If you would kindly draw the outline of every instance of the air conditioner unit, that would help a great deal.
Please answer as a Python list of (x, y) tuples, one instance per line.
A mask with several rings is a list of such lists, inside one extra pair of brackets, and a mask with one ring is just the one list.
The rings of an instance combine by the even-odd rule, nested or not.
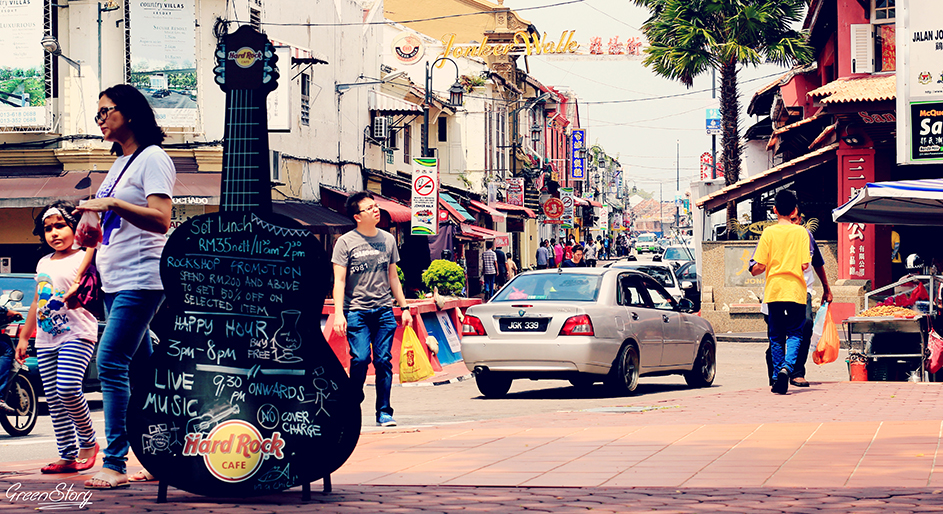
[(373, 130), (373, 138), (379, 140), (386, 140), (389, 135), (389, 119), (386, 117), (379, 116), (374, 119)]

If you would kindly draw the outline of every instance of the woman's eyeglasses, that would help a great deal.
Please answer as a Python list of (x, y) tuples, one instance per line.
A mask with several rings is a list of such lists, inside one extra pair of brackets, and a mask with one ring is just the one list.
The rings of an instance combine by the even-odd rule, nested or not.
[(103, 123), (107, 119), (110, 112), (116, 109), (116, 106), (109, 107), (104, 107), (100, 109), (94, 119), (95, 123)]

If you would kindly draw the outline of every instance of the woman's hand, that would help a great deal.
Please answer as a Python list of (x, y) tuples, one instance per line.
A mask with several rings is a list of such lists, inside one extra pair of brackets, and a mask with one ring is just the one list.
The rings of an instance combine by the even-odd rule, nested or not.
[(66, 304), (68, 309), (76, 309), (79, 305), (78, 299), (75, 296), (79, 288), (79, 283), (73, 283), (69, 289), (62, 298)]
[(28, 356), (28, 340), (20, 339), (16, 347), (16, 353), (15, 358), (19, 363), (23, 364)]
[(73, 215), (80, 215), (84, 211), (103, 212), (111, 210), (116, 205), (117, 201), (114, 197), (106, 197), (104, 198), (97, 198), (86, 201), (76, 207), (75, 211), (73, 211)]

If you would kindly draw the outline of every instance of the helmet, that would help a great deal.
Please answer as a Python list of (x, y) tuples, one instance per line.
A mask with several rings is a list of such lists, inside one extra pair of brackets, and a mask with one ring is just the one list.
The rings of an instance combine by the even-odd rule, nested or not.
[(918, 254), (914, 253), (907, 256), (905, 263), (907, 269), (916, 269), (924, 267), (924, 262), (922, 258)]

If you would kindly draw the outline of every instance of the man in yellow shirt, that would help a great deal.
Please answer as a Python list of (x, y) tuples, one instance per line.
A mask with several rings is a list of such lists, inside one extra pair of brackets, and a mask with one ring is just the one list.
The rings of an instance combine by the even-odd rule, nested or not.
[(790, 217), (797, 212), (797, 199), (790, 190), (781, 190), (775, 197), (774, 211), (778, 218), (778, 223), (764, 229), (754, 255), (755, 263), (750, 270), (753, 277), (766, 272), (764, 301), (769, 307), (768, 334), (774, 370), (777, 370), (771, 392), (784, 395), (788, 389), (790, 375), (794, 368), (805, 322), (806, 286), (804, 271), (811, 261), (809, 233), (803, 226), (792, 224)]

